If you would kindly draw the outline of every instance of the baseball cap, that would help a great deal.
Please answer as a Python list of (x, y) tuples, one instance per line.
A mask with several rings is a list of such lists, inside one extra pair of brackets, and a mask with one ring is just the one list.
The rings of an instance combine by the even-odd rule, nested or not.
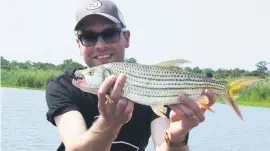
[(80, 2), (78, 9), (77, 7), (76, 16), (76, 24), (74, 29), (75, 31), (79, 29), (78, 28), (81, 22), (87, 17), (91, 15), (101, 15), (113, 21), (113, 22), (123, 24), (121, 25), (126, 26), (125, 23), (123, 16), (121, 12), (117, 6), (113, 1), (109, 0), (82, 0), (82, 2)]

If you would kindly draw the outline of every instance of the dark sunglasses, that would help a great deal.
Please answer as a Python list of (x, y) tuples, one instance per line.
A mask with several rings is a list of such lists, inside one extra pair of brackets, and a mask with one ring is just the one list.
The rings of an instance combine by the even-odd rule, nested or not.
[(117, 42), (120, 38), (120, 33), (123, 31), (125, 31), (125, 28), (118, 29), (116, 28), (108, 28), (101, 32), (87, 31), (82, 31), (82, 32), (79, 36), (78, 34), (78, 38), (82, 44), (83, 45), (87, 47), (89, 47), (95, 45), (97, 41), (99, 36), (101, 36), (104, 41), (108, 43), (112, 43)]

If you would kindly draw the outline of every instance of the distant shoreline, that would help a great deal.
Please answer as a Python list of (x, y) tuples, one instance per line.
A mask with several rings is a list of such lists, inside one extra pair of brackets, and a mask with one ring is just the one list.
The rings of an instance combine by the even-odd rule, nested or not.
[[(197, 66), (192, 68), (188, 66), (182, 69), (185, 71), (203, 75), (209, 78), (212, 78), (218, 80), (227, 81), (228, 85), (232, 87), (233, 95), (237, 96), (237, 104), (245, 106), (264, 107), (270, 107), (270, 71), (266, 68), (267, 61), (258, 61), (255, 65), (258, 69), (250, 71), (242, 69), (237, 68), (231, 69), (224, 69), (220, 68), (216, 70), (209, 68), (200, 68)], [(44, 91), (49, 81), (58, 76), (62, 74), (68, 70), (72, 70), (87, 67), (79, 63), (75, 62), (71, 59), (63, 60), (63, 64), (56, 65), (51, 63), (33, 62), (32, 61), (20, 62), (14, 60), (10, 61), (1, 56), (1, 87), (22, 89), (35, 90), (40, 90)], [(126, 58), (125, 61), (130, 62), (137, 63), (136, 58)], [(216, 101), (220, 103), (225, 103), (222, 101)]]
[[(237, 101), (237, 104), (243, 106), (259, 107), (270, 108), (270, 103), (268, 102), (263, 102), (247, 101)], [(15, 86), (1, 85), (1, 88), (15, 88), (19, 89), (34, 90), (38, 90), (45, 91), (45, 88), (33, 88), (29, 87)], [(216, 100), (216, 103), (224, 104), (226, 103), (222, 100)]]

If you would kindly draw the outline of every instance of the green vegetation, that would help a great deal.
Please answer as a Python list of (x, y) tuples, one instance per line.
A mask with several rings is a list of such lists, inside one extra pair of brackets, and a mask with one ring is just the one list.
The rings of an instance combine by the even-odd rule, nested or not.
[(262, 106), (265, 106), (270, 107), (270, 79), (268, 76), (267, 82), (265, 81), (261, 81), (251, 85), (245, 87), (238, 92), (237, 100), (241, 100), (237, 102), (244, 104), (242, 105), (254, 105), (258, 106), (258, 105), (262, 104)]
[(28, 88), (41, 89), (45, 89), (48, 81), (54, 77), (55, 77), (60, 74), (66, 70), (75, 68), (79, 68), (83, 67), (82, 65), (76, 62), (73, 62), (71, 59), (62, 61), (64, 62), (62, 63), (64, 64), (56, 65), (50, 63), (46, 63), (36, 62), (38, 63), (28, 61), (24, 63), (19, 62), (15, 61), (11, 61), (11, 62), (1, 57), (1, 86), (4, 87), (9, 87)]
[(41, 89), (45, 89), (46, 86), (48, 81), (49, 80), (58, 75), (62, 72), (61, 71), (55, 70), (34, 70), (18, 69), (17, 71), (13, 70), (11, 70), (1, 69), (1, 85), (5, 87), (13, 87), (30, 88)]
[[(4, 87), (31, 88), (29, 89), (45, 89), (48, 81), (53, 78), (64, 72), (65, 70), (85, 67), (78, 63), (73, 61), (72, 59), (64, 60), (62, 64), (57, 65), (49, 63), (34, 62), (28, 61), (25, 62), (9, 61), (1, 57), (1, 86)], [(237, 103), (241, 105), (258, 106), (270, 107), (270, 73), (265, 65), (269, 64), (265, 61), (261, 61), (256, 64), (257, 69), (253, 71), (249, 71), (237, 68), (233, 69), (219, 69), (215, 71), (209, 68), (205, 69), (201, 69), (198, 67), (193, 68), (187, 67), (183, 70), (191, 71), (200, 74), (204, 74), (210, 77), (214, 76), (214, 78), (218, 79), (222, 78), (227, 80), (231, 85), (235, 85), (242, 82), (242, 81), (246, 81), (250, 78), (260, 76), (267, 77), (268, 82), (264, 81), (258, 82), (254, 84), (245, 87), (236, 93)], [(132, 62), (137, 62), (135, 58), (130, 58), (125, 61)], [(223, 103), (223, 101), (217, 101)]]
[[(237, 104), (247, 106), (255, 106), (266, 107), (270, 107), (270, 76), (265, 79), (267, 80), (259, 81), (251, 85), (244, 87), (238, 91), (235, 95), (236, 101), (237, 99)], [(220, 100), (218, 100), (216, 101), (224, 104), (224, 102)]]

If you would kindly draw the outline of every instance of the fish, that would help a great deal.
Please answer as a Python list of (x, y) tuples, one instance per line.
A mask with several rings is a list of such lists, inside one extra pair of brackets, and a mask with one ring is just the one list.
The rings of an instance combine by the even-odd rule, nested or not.
[[(73, 81), (72, 79), (72, 84), (83, 91), (97, 95), (99, 87), (106, 78), (111, 75), (115, 75), (117, 76), (123, 72), (126, 76), (126, 80), (122, 90), (121, 96), (139, 104), (150, 106), (155, 113), (163, 118), (167, 118), (164, 109), (166, 105), (178, 104), (179, 102), (178, 96), (181, 95), (192, 98), (201, 107), (213, 113), (214, 111), (209, 104), (209, 102), (202, 98), (201, 94), (205, 89), (209, 89), (213, 91), (215, 96), (213, 97), (219, 97), (229, 105), (240, 119), (244, 120), (241, 112), (233, 96), (233, 91), (234, 87), (229, 85), (227, 81), (222, 79), (214, 79), (201, 74), (185, 71), (182, 66), (187, 63), (192, 62), (184, 59), (176, 59), (174, 60), (170, 60), (148, 65), (147, 64), (124, 62), (116, 62), (108, 63), (75, 71)], [(105, 103), (114, 103), (110, 96), (110, 90), (106, 96), (107, 100)]]

